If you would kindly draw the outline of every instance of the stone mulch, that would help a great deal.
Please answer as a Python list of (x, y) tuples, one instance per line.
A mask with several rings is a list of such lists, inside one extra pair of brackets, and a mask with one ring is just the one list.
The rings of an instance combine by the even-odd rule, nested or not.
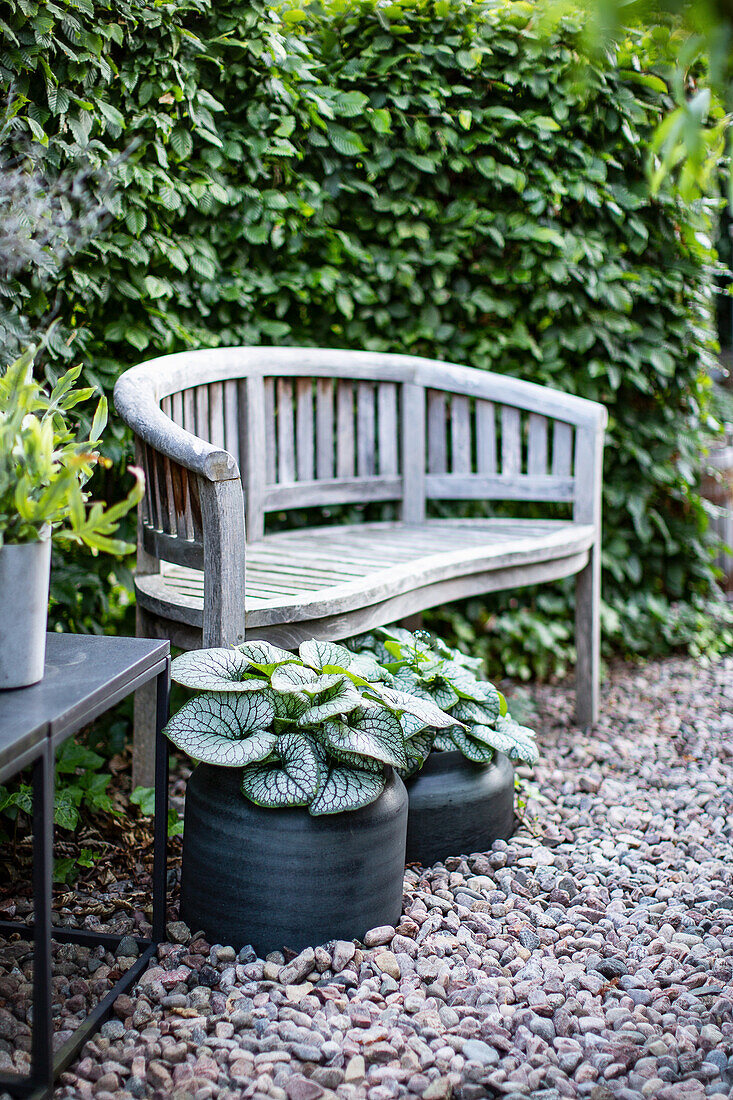
[[(562, 686), (536, 688), (532, 696), (543, 761), (521, 778), (521, 825), (509, 843), (497, 842), (490, 851), (406, 871), (404, 913), (397, 928), (374, 929), (361, 944), (338, 942), (287, 959), (207, 943), (173, 919), (159, 957), (130, 998), (119, 998), (115, 1014), (61, 1080), (56, 1099), (138, 1097), (298, 1100), (421, 1097), (425, 1100), (586, 1097), (592, 1100), (722, 1100), (733, 1095), (733, 658), (703, 668), (693, 660), (676, 660), (612, 668), (604, 693), (602, 721), (583, 736), (570, 723), (572, 697)], [(67, 998), (58, 1024), (65, 1028), (93, 997), (89, 960), (71, 958), (58, 992)], [(13, 1004), (0, 1013), (0, 1070), (11, 1057), (10, 1018), (23, 1027), (23, 974), (17, 970)], [(124, 958), (93, 959), (95, 974), (125, 965)]]

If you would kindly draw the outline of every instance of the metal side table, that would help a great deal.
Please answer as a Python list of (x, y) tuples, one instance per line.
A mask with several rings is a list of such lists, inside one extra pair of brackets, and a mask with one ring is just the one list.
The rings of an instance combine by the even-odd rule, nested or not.
[[(0, 934), (31, 932), (34, 945), (31, 1075), (0, 1074), (0, 1092), (41, 1100), (52, 1095), (54, 1079), (69, 1066), (85, 1042), (110, 1014), (115, 999), (139, 978), (165, 935), (166, 905), (168, 778), (168, 755), (162, 731), (168, 713), (169, 643), (142, 639), (48, 633), (44, 679), (31, 687), (0, 691), (0, 783), (27, 766), (33, 764), (33, 876), (34, 924), (0, 920)], [(137, 939), (141, 955), (60, 1049), (53, 1055), (51, 940), (115, 949), (123, 936), (85, 930), (53, 927), (51, 920), (55, 748), (136, 689), (155, 678), (157, 685), (157, 698), (152, 939)]]

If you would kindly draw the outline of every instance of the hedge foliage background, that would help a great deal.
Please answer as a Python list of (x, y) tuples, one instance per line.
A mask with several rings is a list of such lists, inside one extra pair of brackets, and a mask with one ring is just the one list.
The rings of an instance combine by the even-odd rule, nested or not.
[[(568, 16), (549, 37), (539, 35), (530, 3), (422, 0), (379, 6), (372, 0), (274, 7), (261, 0), (65, 0), (6, 0), (0, 20), (0, 79), (16, 96), (11, 146), (22, 151), (27, 141), (48, 179), (88, 159), (114, 179), (108, 223), (47, 287), (27, 276), (1, 289), (6, 352), (23, 323), (38, 329), (54, 309), (61, 320), (49, 357), (84, 361), (86, 376), (108, 392), (122, 369), (141, 358), (190, 346), (236, 343), (298, 343), (415, 352), (521, 376), (606, 403), (610, 413), (605, 478), (605, 625), (609, 644), (640, 652), (661, 651), (678, 642), (705, 647), (722, 641), (704, 604), (715, 594), (697, 476), (706, 402), (704, 372), (711, 361), (712, 201), (683, 205), (668, 189), (650, 199), (643, 171), (648, 141), (666, 103), (666, 85), (649, 67), (675, 55), (674, 35), (659, 27), (616, 58), (582, 59), (578, 26)], [(516, 674), (557, 672), (571, 659), (570, 588), (447, 609), (442, 620)], [(124, 572), (116, 562), (61, 561), (55, 573), (56, 619), (77, 629), (112, 629), (124, 608)], [(128, 443), (118, 424), (109, 434), (108, 451), (119, 465)], [(105, 189), (104, 172), (88, 186)]]

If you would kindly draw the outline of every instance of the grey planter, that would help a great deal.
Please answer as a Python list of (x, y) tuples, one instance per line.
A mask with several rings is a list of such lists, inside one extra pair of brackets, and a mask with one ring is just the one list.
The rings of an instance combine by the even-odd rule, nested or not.
[(499, 752), (488, 766), (472, 764), (458, 751), (431, 753), (422, 769), (414, 779), (408, 781), (409, 810), (407, 844), (407, 860), (428, 866), (447, 857), (487, 851), (495, 839), (507, 839), (514, 830), (514, 769), (508, 758)]
[(236, 947), (251, 943), (260, 956), (285, 947), (297, 951), (335, 939), (361, 938), (370, 927), (397, 923), (401, 914), (407, 819), (407, 794), (401, 779), (392, 772), (383, 793), (374, 803), (355, 811), (312, 818), (304, 808), (265, 810), (246, 800), (240, 790), (241, 770), (198, 764), (189, 781), (186, 795), (181, 890), (181, 916), (193, 930), (203, 930), (210, 941)]
[(0, 690), (27, 686), (42, 680), (44, 671), (50, 569), (51, 539), (47, 537), (35, 542), (0, 546)]

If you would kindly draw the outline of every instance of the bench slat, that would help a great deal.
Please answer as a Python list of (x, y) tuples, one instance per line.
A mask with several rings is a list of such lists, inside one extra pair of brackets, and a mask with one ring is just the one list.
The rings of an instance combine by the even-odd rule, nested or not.
[(432, 474), (439, 474), (447, 472), (447, 425), (446, 418), (447, 404), (446, 395), (443, 391), (427, 390), (428, 454), (428, 471)]
[(293, 385), (290, 379), (277, 379), (277, 479), (279, 483), (291, 484), (296, 480), (293, 395)]
[(336, 477), (341, 478), (353, 477), (355, 472), (354, 437), (354, 391), (352, 381), (338, 381), (336, 389), (337, 418), (336, 459)]
[(470, 398), (454, 395), (451, 401), (451, 468), (454, 473), (462, 474), (471, 472), (471, 447)]
[(331, 378), (318, 378), (317, 383), (316, 416), (316, 475), (318, 479), (331, 479), (334, 475), (333, 400), (333, 384)]
[(378, 473), (382, 476), (397, 476), (399, 467), (398, 462), (398, 416), (397, 387), (392, 383), (380, 383), (377, 390), (377, 410), (378, 436), (377, 440), (378, 454)]
[(309, 481), (313, 479), (314, 471), (313, 393), (313, 381), (309, 379), (296, 379), (296, 432), (297, 476), (299, 481)]
[(376, 473), (376, 437), (375, 384), (370, 382), (359, 382), (357, 386), (357, 472), (360, 477), (368, 477)]
[(521, 473), (521, 426), (520, 413), (518, 409), (506, 406), (501, 407), (501, 449), (502, 475), (506, 476), (517, 475)]
[(537, 475), (544, 475), (547, 471), (547, 418), (531, 412), (528, 419), (528, 460), (527, 471), (530, 476)]
[(496, 434), (495, 407), (492, 401), (476, 400), (476, 468), (478, 473), (487, 474), (496, 474)]

